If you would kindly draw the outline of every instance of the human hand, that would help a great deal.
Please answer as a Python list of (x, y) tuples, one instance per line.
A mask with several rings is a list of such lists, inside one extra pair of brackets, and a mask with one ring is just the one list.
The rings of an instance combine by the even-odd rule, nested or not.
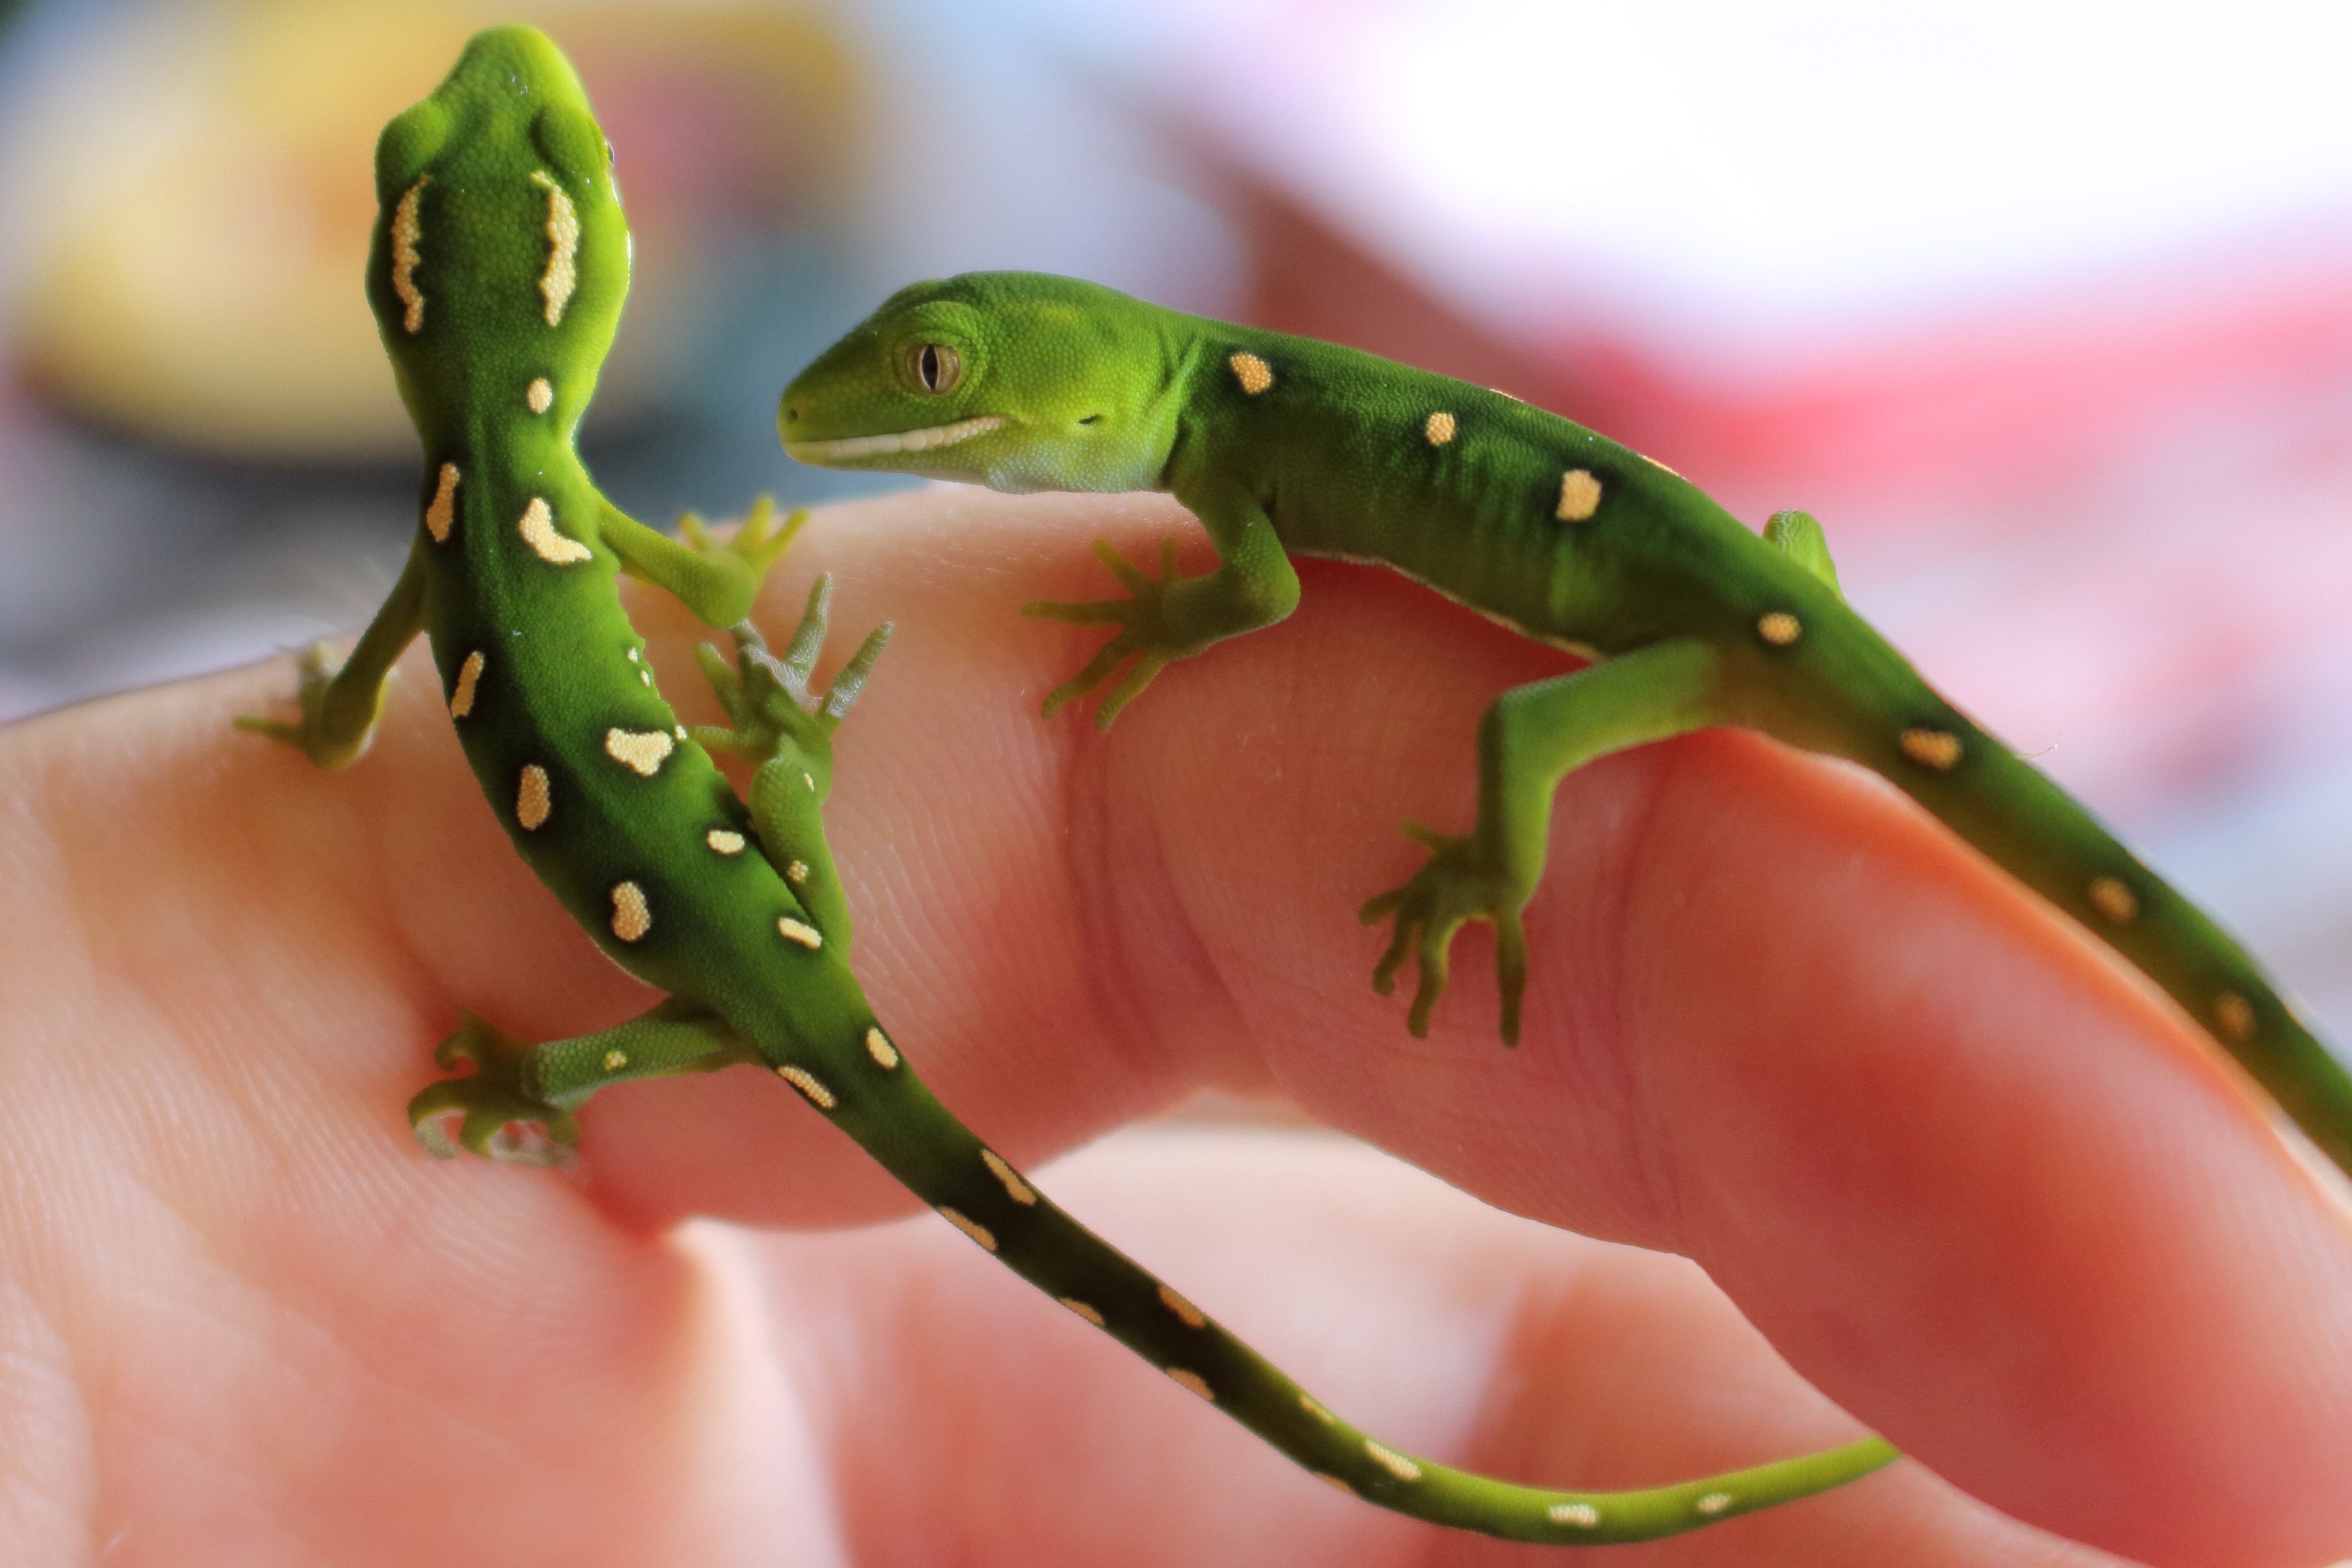
[[(832, 569), (848, 622), (898, 619), (901, 635), (841, 749), (829, 826), (858, 919), (859, 969), (895, 1039), (943, 1099), (1060, 1199), (1358, 1422), (1406, 1448), (1534, 1482), (1634, 1487), (1796, 1453), (1878, 1427), (1918, 1458), (1833, 1494), (1621, 1554), (1629, 1562), (1930, 1567), (2111, 1562), (2006, 1519), (1928, 1471), (2036, 1525), (2158, 1563), (2315, 1564), (2352, 1550), (2352, 1254), (2344, 1211), (2288, 1157), (2212, 1051), (2096, 949), (1880, 787), (1747, 736), (1709, 733), (1602, 761), (1569, 779), (1536, 903), (1525, 1044), (1502, 1050), (1485, 988), (1459, 988), (1420, 1042), (1364, 980), (1380, 942), (1350, 912), (1410, 865), (1398, 820), (1467, 821), (1479, 710), (1551, 658), (1371, 570), (1310, 567), (1302, 614), (1173, 672), (1110, 739), (1033, 713), (1075, 643), (1013, 617), (1018, 602), (1083, 589), (1095, 533), (1139, 545), (1181, 523), (1165, 502), (1023, 499), (931, 491), (820, 516), (763, 618), (787, 623), (810, 572)], [(462, 1007), (535, 1039), (600, 1027), (646, 1005), (523, 871), (478, 796), (414, 655), (371, 757), (336, 777), (227, 728), (285, 685), (278, 664), (110, 700), (0, 733), (0, 987), (10, 1018), (0, 1056), (0, 1557), (26, 1563), (1460, 1563), (1558, 1559), (1403, 1521), (1332, 1494), (1008, 1275), (930, 1217), (856, 1233), (666, 1228), (691, 1212), (796, 1228), (903, 1215), (914, 1203), (782, 1087), (742, 1072), (629, 1086), (592, 1103), (576, 1176), (425, 1160), (400, 1113)], [(1689, 1264), (1542, 1229), (1321, 1134), (1165, 1126), (1036, 1170), (1038, 1161), (1207, 1087), (1273, 1094), (1532, 1219), (1695, 1257), (1839, 1412), (1791, 1374)], [(646, 594), (632, 606), (688, 720), (706, 719), (683, 611)]]

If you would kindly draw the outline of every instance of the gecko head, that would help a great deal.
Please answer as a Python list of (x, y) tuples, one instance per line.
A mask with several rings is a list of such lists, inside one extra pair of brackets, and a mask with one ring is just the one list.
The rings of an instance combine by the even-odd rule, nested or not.
[(1123, 490), (1157, 487), (1173, 440), (1178, 382), (1161, 313), (1103, 287), (1038, 273), (969, 273), (904, 288), (797, 375), (780, 401), (779, 425), (787, 454), (801, 461), (836, 468), (902, 471), (982, 484), (1000, 490)]
[(531, 28), (509, 25), (477, 33), (436, 91), (390, 121), (379, 139), (375, 165), (380, 210), (367, 277), (367, 291), (404, 398), (423, 429), (429, 419), (459, 420), (483, 399), (511, 393), (517, 413), (568, 434), (587, 402), (619, 318), (630, 275), (631, 240), (613, 175), (613, 156), (573, 68), (548, 37)]

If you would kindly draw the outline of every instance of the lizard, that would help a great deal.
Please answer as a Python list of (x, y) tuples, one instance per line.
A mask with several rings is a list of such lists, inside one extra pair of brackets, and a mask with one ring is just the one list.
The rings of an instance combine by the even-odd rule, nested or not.
[[(589, 1035), (530, 1044), (468, 1013), (435, 1053), (452, 1071), (409, 1103), (410, 1125), (430, 1152), (553, 1164), (576, 1144), (578, 1107), (611, 1083), (747, 1064), (771, 1071), (949, 1223), (1056, 1301), (1343, 1492), (1416, 1518), (1528, 1542), (1587, 1543), (1666, 1536), (1818, 1492), (1875, 1470), (1898, 1456), (1882, 1438), (1694, 1480), (1620, 1493), (1549, 1490), (1470, 1475), (1381, 1443), (1319, 1403), (1195, 1305), (1059, 1208), (928, 1092), (852, 974), (850, 915), (822, 824), (833, 778), (832, 737), (871, 672), (887, 628), (871, 635), (822, 695), (810, 685), (827, 626), (824, 578), (780, 658), (746, 619), (762, 579), (800, 526), (758, 506), (727, 543), (689, 517), (682, 543), (628, 517), (601, 494), (577, 455), (573, 434), (615, 330), (630, 272), (630, 243), (607, 145), (572, 66), (541, 33), (510, 26), (478, 34), (440, 87), (389, 122), (376, 149), (377, 215), (365, 291), (425, 451), (417, 527), (401, 578), (343, 663), (313, 647), (302, 656), (294, 717), (238, 720), (331, 769), (352, 764), (369, 746), (395, 659), (419, 633), (427, 634), (453, 725), (476, 778), (524, 861), (609, 957), (667, 998), (638, 1017)], [(689, 731), (665, 700), (616, 590), (622, 571), (658, 585), (738, 643), (733, 664), (706, 644), (699, 656), (730, 722)], [(747, 800), (711, 760), (717, 749), (751, 765)]]
[(1408, 881), (1361, 905), (1365, 924), (1391, 923), (1372, 984), (1385, 997), (1409, 958), (1418, 980), (1405, 1021), (1421, 1037), (1448, 983), (1452, 941), (1473, 920), (1493, 925), (1503, 1041), (1517, 1044), (1528, 967), (1522, 915), (1543, 873), (1555, 791), (1565, 774), (1601, 757), (1711, 727), (1741, 727), (1872, 769), (2152, 979), (2213, 1038), (2338, 1168), (2352, 1172), (2352, 1078), (2242, 947), (2057, 785), (1956, 709), (1845, 602), (1821, 524), (1802, 510), (1776, 512), (1759, 535), (1669, 468), (1580, 425), (1506, 394), (1326, 342), (1182, 314), (1089, 282), (1032, 272), (974, 272), (904, 287), (809, 364), (783, 391), (777, 420), (789, 455), (829, 467), (903, 471), (1008, 491), (1167, 491), (1193, 514), (1219, 557), (1213, 571), (1184, 577), (1165, 540), (1156, 577), (1096, 542), (1128, 598), (1024, 606), (1045, 619), (1115, 630), (1087, 664), (1044, 699), (1045, 716), (1097, 690), (1103, 729), (1171, 664), (1289, 616), (1300, 598), (1294, 555), (1382, 564), (1585, 665), (1507, 692), (1486, 710), (1477, 736), (1477, 807), (1466, 834), (1405, 825), (1430, 857)]

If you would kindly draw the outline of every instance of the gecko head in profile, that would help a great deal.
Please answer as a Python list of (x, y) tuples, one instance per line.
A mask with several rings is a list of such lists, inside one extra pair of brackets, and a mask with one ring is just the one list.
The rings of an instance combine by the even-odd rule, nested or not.
[(423, 430), (434, 417), (453, 421), (510, 382), (516, 413), (567, 437), (585, 406), (617, 324), (629, 279), (631, 239), (613, 175), (613, 156), (573, 68), (551, 41), (533, 28), (509, 25), (477, 33), (436, 91), (391, 120), (378, 140), (376, 174), (380, 209), (367, 276), (367, 292), (404, 398)]
[(1175, 435), (1182, 347), (1167, 327), (1182, 319), (1098, 285), (1040, 273), (970, 273), (903, 288), (794, 378), (780, 401), (779, 427), (788, 455), (801, 461), (835, 468), (902, 471), (976, 483), (1006, 492), (1056, 490), (1114, 491), (1159, 488)]

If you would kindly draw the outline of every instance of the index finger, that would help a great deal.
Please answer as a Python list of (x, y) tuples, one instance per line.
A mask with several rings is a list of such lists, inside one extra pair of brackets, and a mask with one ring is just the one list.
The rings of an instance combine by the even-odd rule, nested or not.
[[(2311, 1562), (2352, 1550), (2352, 1333), (2344, 1224), (2207, 1050), (2147, 992), (1885, 790), (1746, 736), (1709, 734), (1598, 763), (1562, 788), (1549, 875), (1528, 917), (1535, 977), (1525, 1045), (1501, 1049), (1471, 939), (1433, 1038), (1417, 1043), (1362, 981), (1380, 943), (1349, 912), (1413, 863), (1396, 820), (1467, 818), (1471, 731), (1486, 697), (1556, 665), (1391, 578), (1338, 568), (1311, 570), (1298, 618), (1171, 671), (1109, 737), (1030, 712), (1085, 641), (1015, 621), (1018, 602), (1087, 592), (1084, 538), (1108, 528), (1135, 545), (1186, 521), (1165, 503), (1022, 500), (938, 492), (835, 512), (811, 528), (775, 603), (822, 566), (840, 577), (839, 623), (892, 616), (903, 629), (842, 745), (830, 825), (859, 922), (857, 966), (913, 1065), (996, 1147), (1034, 1160), (1206, 1085), (1276, 1091), (1507, 1208), (1700, 1259), (1805, 1375), (1943, 1474), (2031, 1521), (2154, 1562)], [(610, 1022), (629, 995), (512, 862), (470, 788), (427, 681), (411, 681), (372, 765), (330, 781), (257, 748), (222, 760), (250, 781), (236, 808), (264, 816), (302, 797), (326, 877), (362, 865), (412, 946), (386, 966), (536, 1037)], [(638, 1087), (590, 1111), (600, 1195), (616, 1209), (838, 1223), (908, 1206), (876, 1169), (791, 1101), (718, 1080)], [(679, 671), (690, 629), (673, 607), (639, 603), (660, 666)]]
[[(1698, 1258), (1808, 1377), (1950, 1479), (2025, 1519), (2153, 1561), (2319, 1561), (2352, 1547), (2352, 1252), (2341, 1207), (2295, 1164), (2242, 1082), (2151, 989), (1876, 782), (1741, 734), (1714, 733), (1613, 758), (1573, 775), (1559, 793), (1549, 874), (1528, 915), (1534, 977), (1526, 1045), (1502, 1050), (1476, 940), (1426, 1043), (1363, 983), (1379, 942), (1349, 912), (1417, 862), (1396, 821), (1467, 822), (1474, 773), (1471, 735), (1488, 697), (1558, 663), (1381, 573), (1310, 568), (1302, 614), (1170, 672), (1107, 738), (1077, 724), (1039, 727), (1020, 699), (1051, 686), (1087, 641), (1003, 620), (1012, 602), (1087, 591), (1080, 535), (1111, 523), (1132, 550), (1186, 522), (1181, 512), (957, 496), (899, 503), (834, 531), (851, 598), (860, 555), (881, 549), (907, 653), (857, 742), (891, 783), (875, 807), (888, 822), (942, 821), (965, 783), (987, 777), (1042, 824), (1008, 860), (960, 812), (917, 899), (893, 876), (859, 903), (921, 935), (919, 968), (887, 994), (950, 1103), (1024, 1154), (1057, 1149), (1175, 1085), (1265, 1086), (1509, 1209)], [(849, 782), (835, 816), (848, 866), (887, 863), (859, 841), (892, 836)]]

